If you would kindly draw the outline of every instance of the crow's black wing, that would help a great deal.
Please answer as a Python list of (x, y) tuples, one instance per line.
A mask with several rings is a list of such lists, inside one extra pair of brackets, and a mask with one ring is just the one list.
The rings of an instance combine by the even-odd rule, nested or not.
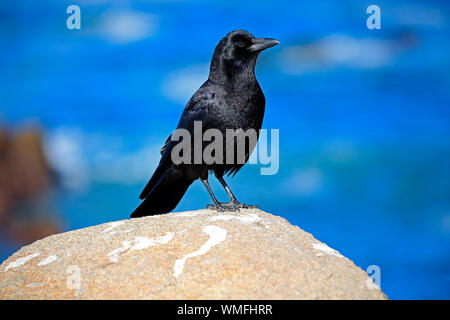
[[(214, 96), (210, 95), (211, 89), (208, 80), (193, 96), (188, 102), (183, 112), (177, 127), (177, 129), (185, 129), (191, 134), (191, 138), (193, 138), (194, 124), (195, 121), (202, 121), (204, 128), (208, 124), (204, 122), (208, 120), (208, 112), (211, 106), (214, 102)], [(158, 166), (153, 175), (141, 193), (139, 198), (143, 199), (147, 197), (152, 191), (155, 186), (164, 178), (164, 175), (169, 168), (173, 165), (171, 157), (172, 148), (180, 141), (174, 141), (171, 139), (172, 135), (171, 133), (161, 150), (161, 159)]]

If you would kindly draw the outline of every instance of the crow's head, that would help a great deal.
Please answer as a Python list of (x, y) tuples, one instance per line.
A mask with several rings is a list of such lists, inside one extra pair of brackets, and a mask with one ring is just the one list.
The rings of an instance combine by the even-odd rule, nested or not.
[(245, 60), (252, 56), (256, 56), (263, 50), (274, 46), (280, 43), (279, 41), (269, 38), (256, 38), (251, 34), (244, 30), (237, 30), (230, 33), (222, 39), (217, 47), (221, 52), (223, 57), (227, 59)]
[(231, 32), (221, 39), (215, 50), (211, 64), (211, 72), (210, 76), (219, 76), (219, 73), (225, 72), (227, 76), (231, 76), (235, 73), (242, 71), (248, 70), (253, 72), (257, 56), (263, 50), (274, 46), (280, 43), (279, 41), (271, 38), (256, 38), (250, 33), (244, 30), (236, 30)]

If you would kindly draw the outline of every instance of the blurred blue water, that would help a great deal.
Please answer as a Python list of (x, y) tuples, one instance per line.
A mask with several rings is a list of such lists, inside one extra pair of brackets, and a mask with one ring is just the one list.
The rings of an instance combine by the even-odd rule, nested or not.
[[(278, 38), (282, 44), (261, 54), (257, 67), (257, 75), (266, 96), (267, 106), (263, 127), (280, 129), (280, 172), (273, 176), (260, 176), (258, 166), (246, 166), (230, 183), (232, 189), (245, 203), (258, 203), (263, 210), (282, 216), (342, 253), (364, 269), (371, 265), (381, 266), (381, 287), (392, 299), (450, 299), (450, 44), (450, 6), (448, 1), (376, 1), (382, 12), (382, 30), (368, 30), (365, 26), (367, 1), (315, 1), (311, 2), (257, 1), (187, 1), (178, 3), (154, 1), (78, 1), (82, 11), (82, 29), (69, 31), (65, 26), (66, 9), (70, 1), (40, 1), (1, 1), (0, 7), (0, 120), (9, 126), (20, 125), (25, 121), (34, 121), (46, 128), (46, 146), (49, 159), (63, 175), (66, 189), (55, 193), (54, 197), (68, 230), (128, 217), (138, 202), (137, 196), (158, 162), (158, 149), (176, 124), (185, 102), (207, 76), (209, 59), (219, 39), (231, 30), (243, 28), (259, 36)], [(194, 183), (178, 207), (177, 211), (202, 208), (210, 200), (200, 183)], [(0, 240), (0, 262), (17, 249), (17, 245)], [(212, 183), (221, 198), (226, 198), (218, 183)]]

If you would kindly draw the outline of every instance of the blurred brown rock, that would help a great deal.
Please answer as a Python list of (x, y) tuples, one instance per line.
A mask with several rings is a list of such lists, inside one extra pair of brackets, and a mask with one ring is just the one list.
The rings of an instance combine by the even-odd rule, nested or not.
[(9, 132), (0, 128), (0, 227), (3, 233), (19, 243), (28, 243), (60, 230), (59, 223), (50, 219), (46, 208), (40, 207), (43, 201), (36, 201), (39, 205), (35, 205), (33, 199), (41, 196), (47, 192), (51, 184), (51, 171), (43, 151), (41, 132), (34, 127), (16, 132)]
[(38, 194), (49, 187), (49, 167), (43, 153), (41, 139), (41, 135), (36, 129), (30, 129), (14, 134), (10, 134), (5, 131), (0, 129), (0, 220), (5, 218), (6, 212), (16, 203), (31, 196)]

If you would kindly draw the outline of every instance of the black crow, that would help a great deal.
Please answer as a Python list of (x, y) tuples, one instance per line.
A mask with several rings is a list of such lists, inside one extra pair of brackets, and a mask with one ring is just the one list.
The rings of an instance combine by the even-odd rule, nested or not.
[[(269, 38), (256, 38), (244, 29), (231, 32), (221, 39), (214, 52), (210, 67), (209, 78), (197, 91), (188, 102), (181, 116), (177, 129), (184, 129), (194, 135), (194, 122), (200, 123), (204, 133), (207, 129), (218, 129), (225, 138), (227, 129), (242, 129), (241, 133), (253, 128), (258, 134), (262, 125), (265, 108), (265, 97), (255, 77), (254, 71), (257, 58), (261, 51), (279, 44), (277, 40)], [(226, 161), (228, 153), (238, 151), (237, 144), (242, 135), (238, 135), (232, 139), (235, 147), (230, 150), (224, 146), (223, 162), (208, 164), (201, 158), (201, 162), (181, 163), (174, 161), (172, 154), (175, 146), (185, 140), (176, 141), (171, 134), (161, 150), (161, 160), (153, 175), (141, 193), (139, 198), (144, 200), (131, 215), (132, 218), (167, 213), (173, 210), (179, 202), (193, 181), (200, 179), (206, 188), (212, 199), (214, 205), (207, 205), (219, 211), (230, 210), (237, 210), (250, 207), (239, 202), (233, 194), (223, 178), (224, 174), (236, 174), (247, 161), (257, 142), (252, 143), (244, 136), (245, 146), (244, 161), (236, 161), (237, 155), (230, 156), (233, 161)], [(225, 189), (230, 199), (230, 203), (220, 203), (215, 197), (208, 182), (208, 175), (211, 170)], [(196, 149), (192, 140), (192, 155), (201, 155), (206, 145), (204, 141), (200, 145), (201, 149)]]

